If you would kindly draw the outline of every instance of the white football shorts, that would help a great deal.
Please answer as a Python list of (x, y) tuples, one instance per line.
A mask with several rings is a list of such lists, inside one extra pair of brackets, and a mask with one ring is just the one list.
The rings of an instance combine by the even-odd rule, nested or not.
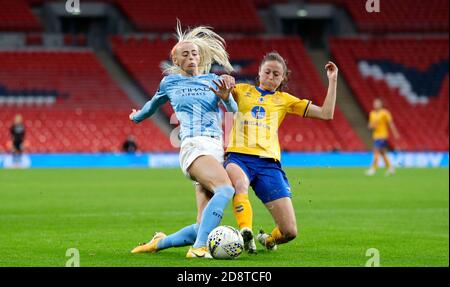
[(201, 156), (206, 155), (210, 155), (217, 159), (221, 165), (224, 161), (224, 153), (223, 144), (221, 139), (204, 136), (194, 136), (196, 137), (185, 138), (181, 144), (179, 156), (180, 166), (182, 170), (186, 177), (192, 179), (187, 171), (190, 166), (194, 160)]

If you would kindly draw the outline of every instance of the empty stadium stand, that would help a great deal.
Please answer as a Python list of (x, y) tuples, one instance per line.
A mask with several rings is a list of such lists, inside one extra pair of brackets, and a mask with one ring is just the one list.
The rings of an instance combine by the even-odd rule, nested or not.
[(16, 0), (12, 1), (8, 0), (0, 0), (0, 31), (42, 31), (42, 26), (38, 19), (33, 13), (28, 3), (24, 0)]
[(370, 13), (366, 11), (366, 1), (348, 0), (308, 0), (312, 3), (330, 3), (340, 5), (346, 9), (355, 22), (359, 30), (363, 32), (389, 33), (396, 32), (444, 32), (448, 31), (448, 14), (449, 4), (448, 0), (430, 0), (426, 1), (418, 0), (383, 0), (379, 1), (380, 5), (380, 13), (374, 12)]
[(135, 135), (140, 151), (169, 151), (173, 150), (168, 138), (150, 121), (146, 121), (138, 126), (129, 121), (128, 114), (134, 105), (128, 98), (110, 78), (97, 60), (93, 51), (31, 51), (27, 52), (0, 52), (0, 62), (2, 66), (0, 73), (0, 104), (0, 147), (3, 151), (7, 148), (5, 144), (9, 139), (9, 127), (15, 113), (23, 114), (27, 130), (28, 152), (94, 152), (119, 151), (122, 143), (129, 134)]
[(372, 102), (375, 97), (381, 97), (391, 111), (402, 136), (399, 141), (389, 141), (394, 147), (403, 150), (427, 151), (432, 150), (448, 150), (448, 38), (400, 39), (372, 39), (368, 40), (335, 38), (331, 40), (331, 50), (343, 74), (364, 110), (368, 113), (372, 107)]
[(228, 32), (255, 33), (265, 31), (252, 0), (217, 0), (213, 1), (193, 0), (186, 0), (181, 2), (176, 0), (154, 0), (150, 1), (142, 0), (116, 0), (115, 3), (131, 21), (137, 29), (141, 31), (162, 32), (173, 32), (176, 25), (174, 14), (181, 22), (183, 27), (203, 25), (213, 26), (217, 32)]

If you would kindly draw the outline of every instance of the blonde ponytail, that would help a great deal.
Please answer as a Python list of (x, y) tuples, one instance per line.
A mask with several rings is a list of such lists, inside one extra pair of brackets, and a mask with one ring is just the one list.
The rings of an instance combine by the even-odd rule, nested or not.
[[(173, 48), (170, 56), (173, 58), (177, 45), (183, 42), (190, 42), (194, 44), (198, 47), (200, 56), (199, 69), (200, 74), (210, 73), (211, 65), (215, 62), (224, 67), (225, 71), (229, 73), (234, 70), (229, 61), (229, 56), (225, 49), (225, 42), (223, 38), (211, 30), (211, 27), (203, 26), (196, 27), (183, 32), (182, 30), (180, 21), (177, 19), (176, 35), (178, 42)], [(173, 64), (166, 64), (163, 68), (163, 72), (166, 74), (171, 74), (180, 73), (181, 68)]]

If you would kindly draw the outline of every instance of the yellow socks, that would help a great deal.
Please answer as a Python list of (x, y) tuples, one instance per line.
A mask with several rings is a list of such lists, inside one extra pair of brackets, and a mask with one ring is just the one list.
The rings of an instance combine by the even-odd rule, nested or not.
[(278, 244), (282, 243), (286, 243), (287, 241), (283, 235), (282, 234), (278, 227), (276, 227), (272, 230), (271, 234), (271, 238)]
[(235, 194), (234, 198), (233, 199), (233, 212), (237, 221), (237, 222), (239, 229), (241, 229), (245, 227), (252, 229), (253, 217), (253, 213), (251, 205), (248, 196), (248, 194)]

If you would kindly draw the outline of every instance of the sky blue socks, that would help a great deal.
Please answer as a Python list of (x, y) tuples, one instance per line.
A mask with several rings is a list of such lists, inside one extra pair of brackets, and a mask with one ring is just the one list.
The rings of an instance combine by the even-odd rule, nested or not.
[(194, 224), (187, 226), (176, 232), (160, 240), (157, 245), (157, 249), (160, 250), (172, 247), (180, 247), (194, 244), (194, 248), (206, 246), (207, 237), (212, 230), (220, 224), (224, 210), (233, 197), (235, 191), (233, 187), (229, 185), (227, 185), (216, 188), (214, 195), (207, 204), (202, 214), (202, 220), (200, 224)]
[(197, 237), (193, 246), (195, 248), (206, 246), (207, 238), (210, 232), (216, 227), (220, 224), (223, 214), (224, 210), (233, 197), (235, 190), (231, 185), (227, 185), (216, 188), (213, 196), (208, 203), (205, 208), (202, 214), (202, 219), (199, 228), (198, 232)]
[(157, 249), (160, 250), (172, 247), (177, 247), (191, 245), (195, 242), (197, 235), (199, 226), (197, 223), (185, 227), (178, 231), (160, 240), (157, 245)]

